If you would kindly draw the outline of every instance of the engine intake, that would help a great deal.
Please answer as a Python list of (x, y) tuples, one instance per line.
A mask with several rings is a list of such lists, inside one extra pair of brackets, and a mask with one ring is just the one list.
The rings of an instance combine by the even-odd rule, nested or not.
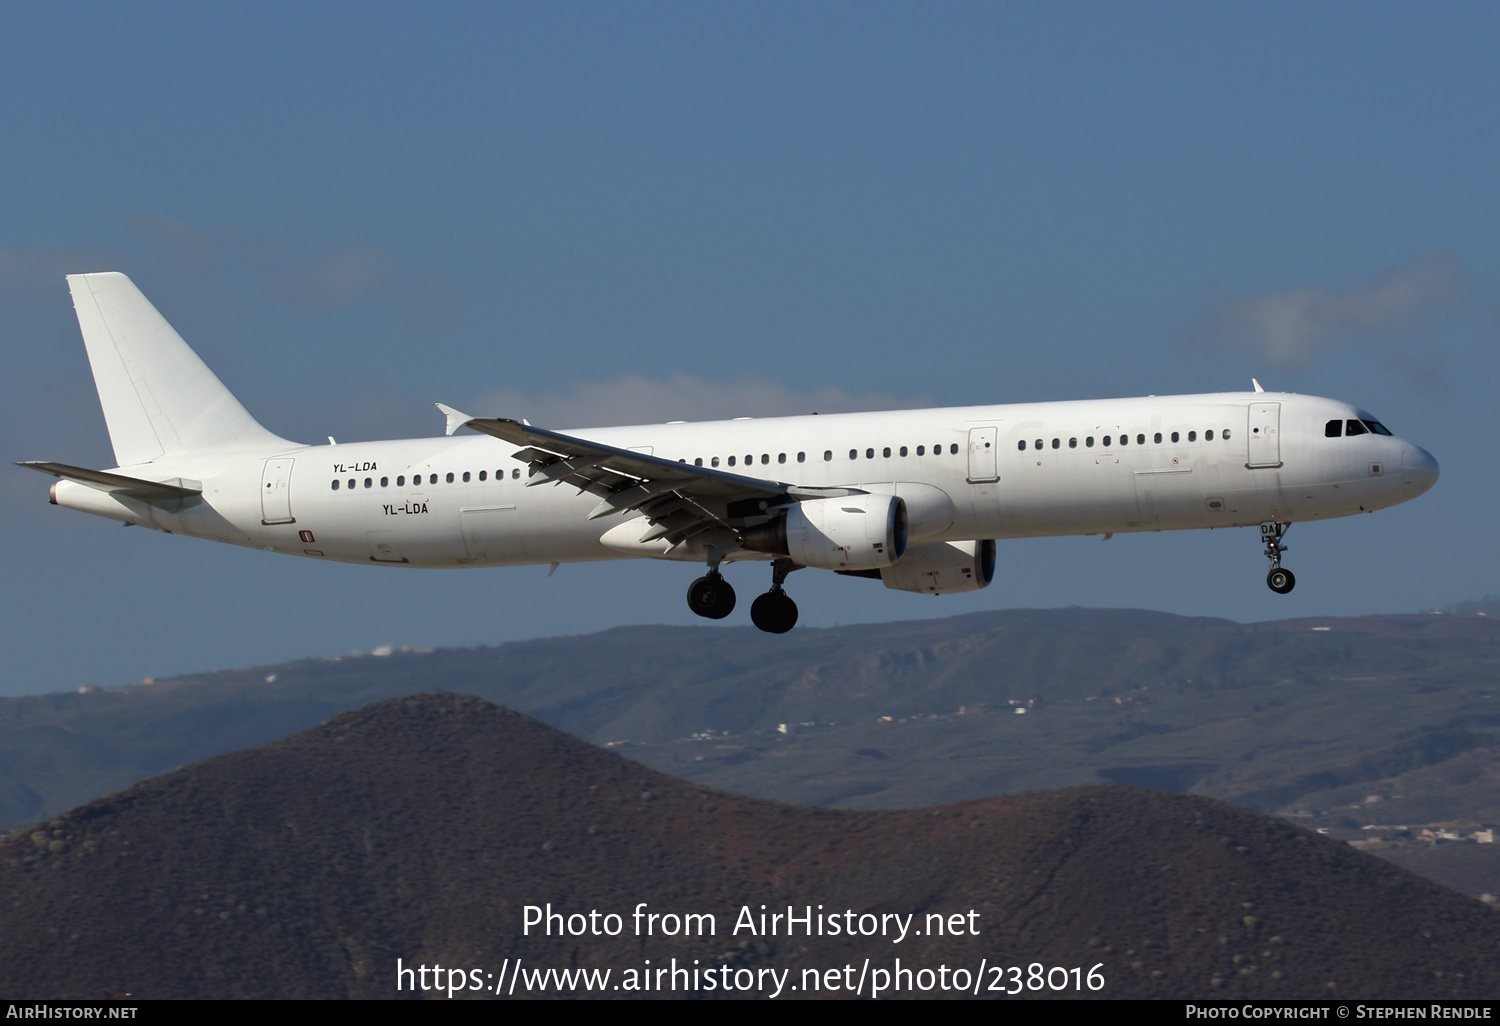
[(896, 565), (879, 569), (879, 576), (887, 588), (927, 594), (945, 594), (975, 591), (986, 587), (993, 580), (996, 558), (996, 546), (993, 540), (935, 543), (913, 547)]

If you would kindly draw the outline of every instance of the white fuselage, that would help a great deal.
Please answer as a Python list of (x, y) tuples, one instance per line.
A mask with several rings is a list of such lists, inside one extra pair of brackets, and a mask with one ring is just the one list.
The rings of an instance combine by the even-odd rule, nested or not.
[[(1317, 397), (1267, 392), (1131, 398), (587, 429), (569, 432), (579, 438), (792, 485), (852, 487), (906, 498), (913, 543), (1238, 526), (1340, 517), (1391, 506), (1424, 492), (1437, 478), (1437, 464), (1423, 449), (1392, 435), (1326, 436), (1328, 421), (1371, 419), (1347, 403)], [(637, 546), (621, 524), (641, 516), (635, 511), (589, 520), (600, 499), (563, 484), (527, 488), (528, 464), (514, 458), (517, 446), (483, 435), (291, 447), (278, 452), (232, 449), (161, 458), (120, 472), (153, 480), (182, 479), (202, 483), (202, 498), (173, 511), (64, 480), (52, 488), (57, 504), (163, 530), (315, 558), (429, 567), (518, 565), (645, 557), (701, 559), (700, 549)], [(771, 558), (741, 549), (725, 558)]]

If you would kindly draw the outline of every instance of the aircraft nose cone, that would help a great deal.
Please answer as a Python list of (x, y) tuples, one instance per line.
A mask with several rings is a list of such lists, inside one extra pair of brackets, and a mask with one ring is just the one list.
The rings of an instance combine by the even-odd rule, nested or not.
[(1418, 495), (1430, 489), (1439, 477), (1439, 466), (1434, 457), (1420, 447), (1407, 443), (1403, 457), (1403, 480), (1413, 488), (1412, 495)]

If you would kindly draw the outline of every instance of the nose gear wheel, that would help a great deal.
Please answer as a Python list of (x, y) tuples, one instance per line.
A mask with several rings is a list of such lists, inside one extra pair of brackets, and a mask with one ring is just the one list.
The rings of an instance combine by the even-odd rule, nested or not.
[(1266, 577), (1268, 588), (1279, 594), (1286, 594), (1292, 591), (1295, 585), (1295, 577), (1291, 571), (1281, 567), (1281, 558), (1287, 548), (1282, 542), (1284, 535), (1291, 525), (1274, 521), (1267, 521), (1260, 524), (1261, 538), (1266, 547), (1264, 553), (1270, 561), (1271, 567)]

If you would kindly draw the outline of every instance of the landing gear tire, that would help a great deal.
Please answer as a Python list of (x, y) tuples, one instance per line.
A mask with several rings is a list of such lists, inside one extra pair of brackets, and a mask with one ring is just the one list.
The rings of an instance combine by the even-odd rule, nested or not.
[(753, 601), (751, 609), (751, 619), (755, 626), (768, 633), (781, 634), (788, 632), (795, 626), (798, 616), (798, 610), (794, 601), (781, 590), (772, 590), (759, 596)]
[(690, 609), (697, 615), (712, 619), (724, 619), (734, 610), (736, 598), (733, 588), (717, 572), (695, 579), (687, 591), (687, 599)]
[(1286, 594), (1292, 591), (1295, 585), (1295, 578), (1291, 571), (1284, 569), (1281, 565), (1282, 556), (1288, 548), (1282, 541), (1291, 524), (1272, 521), (1263, 521), (1260, 525), (1261, 540), (1266, 545), (1264, 553), (1270, 561), (1270, 569), (1266, 577), (1268, 588), (1279, 594)]

